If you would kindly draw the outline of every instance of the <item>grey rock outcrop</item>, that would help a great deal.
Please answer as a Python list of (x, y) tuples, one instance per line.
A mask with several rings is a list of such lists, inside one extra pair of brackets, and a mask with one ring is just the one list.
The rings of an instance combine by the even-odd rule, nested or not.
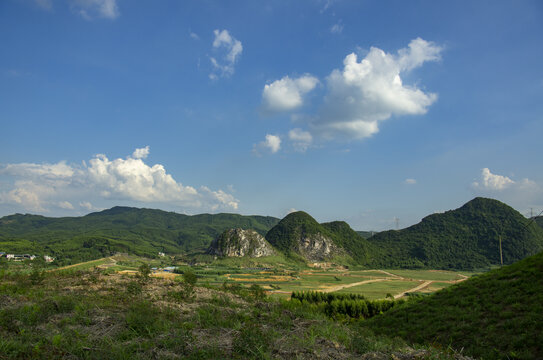
[(246, 230), (239, 228), (235, 229), (230, 229), (225, 231), (213, 241), (207, 251), (208, 254), (224, 257), (242, 257), (246, 256), (251, 257), (258, 257), (274, 255), (275, 251), (271, 245), (266, 241), (264, 237), (253, 230)]
[(313, 261), (320, 261), (327, 260), (338, 254), (342, 251), (335, 245), (331, 239), (320, 233), (316, 233), (309, 235), (302, 235), (299, 240), (298, 245), (298, 251), (302, 256), (308, 260)]

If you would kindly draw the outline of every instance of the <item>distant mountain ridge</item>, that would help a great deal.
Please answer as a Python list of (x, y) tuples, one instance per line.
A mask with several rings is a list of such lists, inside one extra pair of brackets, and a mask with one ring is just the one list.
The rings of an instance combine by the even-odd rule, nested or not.
[(145, 256), (155, 256), (159, 251), (174, 254), (204, 251), (215, 238), (225, 230), (231, 228), (252, 229), (264, 236), (269, 229), (279, 222), (278, 218), (263, 216), (247, 216), (236, 214), (201, 214), (192, 216), (153, 209), (142, 209), (118, 206), (113, 208), (79, 217), (50, 218), (38, 215), (16, 214), (0, 218), (0, 251), (20, 253), (25, 252), (33, 252), (51, 255), (68, 263), (76, 261), (92, 259), (110, 255), (116, 252), (127, 252)]
[(500, 238), (504, 264), (510, 264), (543, 250), (543, 230), (533, 222), (531, 222), (511, 207), (496, 200), (478, 197), (470, 201), (458, 209), (427, 216), (419, 223), (405, 229), (379, 232), (367, 240), (384, 252), (372, 265), (376, 266), (440, 268), (453, 269), (468, 269), (487, 268), (491, 265), (500, 265)]
[[(161, 252), (172, 254), (204, 253), (213, 241), (216, 247), (209, 252), (219, 256), (252, 256), (267, 252), (265, 243), (269, 242), (275, 251), (310, 262), (334, 262), (338, 264), (380, 268), (480, 269), (500, 263), (500, 238), (504, 264), (508, 264), (543, 250), (543, 229), (507, 205), (493, 199), (475, 198), (458, 209), (427, 216), (419, 223), (405, 229), (379, 232), (366, 239), (344, 222), (338, 221), (320, 224), (307, 213), (300, 211), (289, 214), (282, 219), (262, 216), (244, 216), (236, 214), (203, 214), (191, 216), (158, 210), (117, 207), (80, 217), (60, 218), (16, 214), (0, 218), (0, 251), (21, 252), (52, 255), (67, 263), (107, 256), (117, 252), (126, 252), (152, 257)], [(248, 230), (254, 230), (256, 234), (250, 235)]]

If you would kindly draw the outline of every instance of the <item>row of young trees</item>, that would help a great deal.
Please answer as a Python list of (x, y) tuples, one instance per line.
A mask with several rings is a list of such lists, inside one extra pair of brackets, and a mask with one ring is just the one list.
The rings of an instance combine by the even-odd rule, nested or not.
[(326, 293), (318, 291), (296, 291), (291, 293), (291, 299), (295, 299), (312, 303), (318, 303), (325, 302), (329, 303), (335, 300), (363, 300), (367, 299), (361, 294), (345, 293)]
[(402, 299), (398, 300), (368, 300), (362, 295), (356, 294), (326, 293), (314, 291), (302, 292), (304, 291), (299, 291), (291, 293), (291, 299), (295, 299), (303, 302), (320, 305), (323, 305), (324, 312), (330, 317), (347, 316), (353, 318), (362, 318), (367, 319), (382, 313), (406, 301)]

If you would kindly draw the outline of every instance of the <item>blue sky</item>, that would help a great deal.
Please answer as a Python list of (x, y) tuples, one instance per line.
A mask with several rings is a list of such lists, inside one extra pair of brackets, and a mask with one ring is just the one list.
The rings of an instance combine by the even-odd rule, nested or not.
[(543, 4), (539, 1), (252, 1), (4, 0), (0, 6), (0, 216), (17, 212), (59, 216), (74, 216), (118, 205), (157, 208), (190, 214), (209, 212), (232, 212), (282, 217), (292, 210), (306, 210), (319, 221), (346, 220), (356, 230), (381, 230), (395, 227), (395, 217), (403, 228), (429, 214), (456, 208), (478, 195), (505, 201), (525, 215), (543, 210), (543, 175), (541, 138), (543, 127)]

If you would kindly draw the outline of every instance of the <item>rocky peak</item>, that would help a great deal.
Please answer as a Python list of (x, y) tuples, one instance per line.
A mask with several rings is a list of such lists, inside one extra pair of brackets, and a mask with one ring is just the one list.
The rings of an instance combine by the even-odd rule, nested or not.
[(305, 258), (311, 261), (321, 261), (329, 259), (334, 255), (335, 255), (340, 251), (330, 238), (326, 236), (321, 233), (316, 233), (309, 235), (302, 235), (298, 244), (298, 252)]
[(253, 230), (246, 230), (239, 228), (226, 230), (214, 240), (208, 249), (206, 253), (223, 257), (244, 257), (242, 256), (256, 257), (269, 256), (275, 254), (273, 248), (265, 239), (265, 238)]

